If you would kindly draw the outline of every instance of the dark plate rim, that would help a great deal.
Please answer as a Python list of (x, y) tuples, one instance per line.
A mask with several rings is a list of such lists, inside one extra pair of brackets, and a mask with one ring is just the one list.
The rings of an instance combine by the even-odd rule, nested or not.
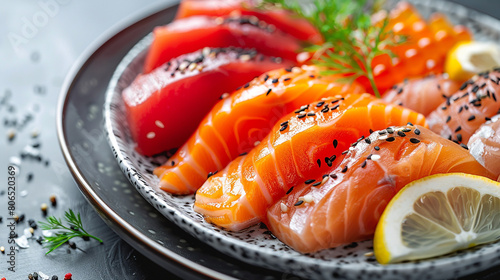
[(133, 247), (137, 249), (148, 249), (151, 253), (161, 257), (165, 257), (172, 261), (198, 273), (204, 276), (217, 279), (234, 279), (234, 278), (198, 264), (165, 248), (142, 233), (134, 227), (118, 214), (97, 195), (90, 184), (84, 177), (69, 149), (64, 123), (68, 100), (73, 88), (74, 81), (91, 60), (94, 55), (104, 46), (114, 39), (120, 33), (125, 32), (130, 27), (160, 11), (172, 7), (178, 3), (178, 1), (170, 1), (166, 4), (164, 3), (154, 4), (145, 8), (122, 20), (107, 30), (91, 43), (77, 59), (66, 76), (59, 94), (59, 98), (56, 111), (56, 127), (58, 142), (64, 158), (74, 179), (85, 198), (95, 209), (107, 224), (122, 238)]

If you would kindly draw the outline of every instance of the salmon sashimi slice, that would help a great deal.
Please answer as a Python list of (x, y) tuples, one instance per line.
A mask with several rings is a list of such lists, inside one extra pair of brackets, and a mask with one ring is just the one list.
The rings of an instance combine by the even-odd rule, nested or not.
[(442, 103), (446, 101), (450, 96), (459, 90), (461, 83), (450, 79), (443, 75), (429, 75), (429, 76), (407, 80), (394, 86), (382, 96), (382, 99), (388, 102), (402, 106), (413, 110), (426, 116), (430, 114), (434, 110)]
[[(285, 69), (274, 70), (260, 76), (217, 103), (199, 125), (197, 130), (181, 148), (162, 166), (157, 168), (154, 172), (161, 180), (160, 185), (162, 190), (175, 194), (192, 194), (205, 182), (209, 174), (223, 169), (228, 163), (239, 155), (249, 151), (254, 147), (254, 143), (263, 139), (278, 120), (285, 115), (292, 112), (302, 105), (327, 97), (337, 96), (342, 97), (348, 93), (361, 93), (365, 90), (356, 83), (348, 84), (338, 82), (340, 76), (319, 76), (320, 69), (312, 66), (304, 66)], [(336, 105), (324, 103), (327, 106), (320, 106), (323, 110)]]
[[(267, 208), (282, 197), (290, 187), (298, 184), (310, 178), (315, 178), (327, 172), (341, 160), (342, 152), (358, 139), (370, 134), (372, 130), (382, 129), (392, 125), (400, 125), (409, 122), (426, 125), (424, 116), (410, 110), (378, 100), (368, 94), (358, 95), (347, 95), (345, 100), (331, 99), (323, 100), (321, 104), (313, 103), (282, 118), (272, 129), (269, 135), (246, 155), (239, 157), (218, 173), (210, 177), (197, 192), (194, 206), (194, 210), (204, 215), (207, 221), (235, 232), (265, 219)], [(325, 105), (332, 106), (327, 110), (323, 110)]]
[(480, 126), (480, 128), (470, 137), (468, 144), (469, 150), (476, 160), (497, 177), (496, 180), (500, 182), (500, 115), (496, 115), (489, 121)]
[(481, 125), (492, 117), (499, 113), (500, 107), (500, 95), (497, 97), (500, 86), (500, 67), (490, 72), (485, 72), (477, 75), (462, 85), (459, 91), (452, 95), (447, 101), (442, 104), (428, 116), (428, 122), (431, 130), (450, 140), (460, 143), (467, 144), (470, 137)]
[(267, 224), (272, 233), (289, 246), (302, 253), (309, 253), (372, 237), (379, 219), (389, 201), (406, 184), (429, 175), (450, 172), (463, 172), (493, 178), (494, 176), (482, 166), (461, 146), (443, 138), (429, 130), (419, 126), (401, 126), (375, 132), (348, 152), (342, 162), (335, 169), (330, 169), (325, 177), (317, 176), (307, 177), (316, 179), (321, 183), (317, 185), (303, 183), (294, 187), (292, 191), (272, 205), (267, 212)]

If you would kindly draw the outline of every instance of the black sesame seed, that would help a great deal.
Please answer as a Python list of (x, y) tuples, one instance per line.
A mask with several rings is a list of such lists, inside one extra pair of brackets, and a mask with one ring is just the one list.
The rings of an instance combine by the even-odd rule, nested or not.
[(461, 134), (457, 134), (456, 137), (457, 137), (457, 141), (462, 142), (462, 135)]
[(339, 104), (335, 105), (335, 106), (331, 108), (331, 110), (335, 110), (335, 109), (339, 108)]
[(405, 128), (401, 130), (406, 133), (407, 132), (411, 132), (411, 129), (409, 128)]
[(242, 87), (244, 88), (248, 88), (250, 86), (249, 83), (247, 83)]
[(485, 121), (490, 121), (491, 119), (492, 118), (486, 117), (485, 116)]
[(361, 168), (365, 168), (367, 164), (367, 163), (366, 159), (361, 165)]
[(342, 152), (342, 155), (344, 155), (348, 153), (348, 150), (346, 150)]
[(314, 79), (316, 77), (313, 75), (309, 75), (309, 77)]
[(369, 132), (371, 134), (374, 132), (370, 127)]
[(402, 87), (398, 89), (397, 93), (398, 95), (402, 93), (403, 92), (403, 88)]
[(332, 156), (328, 159), (332, 162), (336, 160), (336, 155), (332, 155)]
[(315, 186), (315, 187), (320, 185), (322, 182), (323, 181), (319, 181), (311, 185), (314, 186)]
[(317, 114), (314, 112), (310, 112), (306, 114), (308, 115), (306, 116), (314, 116)]
[(454, 133), (455, 131), (455, 133), (461, 130), (461, 126), (459, 126), (455, 129)]
[(468, 149), (467, 145), (466, 145), (462, 143), (461, 142), (460, 146), (465, 149), (468, 150)]
[(373, 148), (377, 151), (381, 150), (380, 149), (380, 147), (378, 146), (376, 146)]
[(330, 174), (329, 176), (333, 179), (337, 179), (339, 177), (335, 174)]
[(463, 90), (468, 86), (468, 82), (464, 82), (461, 86), (459, 90)]
[(468, 119), (468, 121), (473, 121), (475, 118), (474, 114), (473, 116), (472, 114)]
[(364, 141), (368, 144), (371, 144), (371, 140), (368, 138), (367, 137)]
[(285, 121), (280, 124), (281, 126), (288, 125), (288, 121)]
[(207, 176), (207, 179), (214, 175), (219, 171), (217, 170), (213, 172), (209, 172)]
[(495, 92), (491, 93), (491, 95), (494, 101), (496, 102), (497, 101), (495, 93), (493, 93)]
[(286, 68), (285, 71), (290, 73), (291, 71), (292, 73), (292, 69), (290, 68)]
[(420, 130), (418, 128), (414, 130), (414, 132), (416, 135), (420, 135)]
[(328, 113), (329, 109), (329, 107), (326, 107), (322, 109), (321, 112), (324, 113)]
[(479, 90), (479, 86), (475, 85), (471, 91), (473, 92), (471, 93), (475, 93)]
[(387, 131), (386, 130), (382, 130), (378, 132), (379, 135), (383, 135), (387, 133)]
[(408, 122), (407, 125), (412, 126), (414, 125), (410, 122)]
[(451, 119), (451, 116), (449, 115), (448, 114), (446, 121), (447, 124)]
[(400, 137), (404, 137), (407, 135), (402, 131), (398, 131), (397, 133)]
[(317, 159), (317, 163), (320, 168), (321, 166), (321, 160), (319, 159)]
[(347, 165), (345, 166), (344, 167), (341, 171), (342, 173), (346, 173), (348, 169)]
[(307, 114), (303, 114), (296, 116), (300, 119), (305, 117), (306, 115)]
[(272, 89), (268, 89), (266, 93), (266, 97), (267, 96), (271, 93)]
[(297, 202), (293, 205), (295, 206), (299, 206), (303, 204), (305, 202), (301, 200)]
[(281, 132), (287, 129), (288, 125), (283, 125), (280, 129), (279, 131)]
[(286, 193), (287, 195), (293, 191), (294, 187), (293, 185)]
[(415, 144), (420, 142), (420, 140), (416, 138), (412, 138), (411, 137), (410, 142)]
[(308, 179), (310, 180), (306, 180), (305, 183), (306, 184), (310, 184), (316, 181), (313, 179)]
[(277, 79), (273, 79), (272, 81), (273, 85), (274, 83), (278, 83), (279, 81), (279, 79), (275, 78)]
[(391, 134), (394, 133), (394, 129), (390, 127), (389, 126), (386, 130), (387, 132)]
[(462, 106), (460, 106), (458, 110), (458, 113), (461, 113), (463, 111), (464, 107)]
[(317, 103), (316, 106), (316, 107), (320, 107), (324, 105), (325, 102), (323, 101), (321, 101)]
[(291, 78), (286, 78), (282, 81), (287, 81), (291, 80)]
[(264, 78), (264, 81), (267, 81), (269, 79), (269, 75), (267, 73)]
[(444, 106), (440, 108), (443, 110), (446, 110), (447, 108), (448, 107)]
[(389, 137), (385, 140), (388, 142), (393, 142), (395, 139), (395, 137)]
[(171, 161), (171, 166), (174, 166), (175, 165), (175, 161)]
[(338, 142), (336, 139), (334, 141), (333, 139), (333, 144), (334, 148), (337, 148)]

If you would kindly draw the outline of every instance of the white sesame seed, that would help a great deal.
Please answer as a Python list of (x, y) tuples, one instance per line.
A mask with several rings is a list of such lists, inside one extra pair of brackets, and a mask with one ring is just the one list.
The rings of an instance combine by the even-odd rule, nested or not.
[(283, 212), (288, 212), (288, 207), (283, 203), (280, 204), (281, 210)]
[(155, 123), (156, 126), (160, 128), (164, 128), (164, 124), (159, 120), (156, 120)]
[(155, 132), (150, 132), (147, 134), (147, 138), (150, 139), (154, 138), (156, 136)]
[(191, 63), (188, 68), (189, 71), (193, 71), (197, 66), (199, 64), (195, 63)]
[(205, 49), (204, 47), (202, 53), (204, 56), (208, 56), (210, 54), (211, 50), (209, 47), (205, 47)]
[(204, 66), (199, 64), (198, 63), (197, 70), (201, 72), (203, 70)]
[(304, 202), (309, 203), (313, 202), (313, 198), (311, 194), (308, 194), (303, 197)]
[(259, 20), (256, 16), (251, 16), (249, 19), (250, 23), (255, 25), (256, 24), (260, 21)]
[(254, 146), (256, 146), (260, 144), (262, 142), (258, 141), (255, 141), (254, 144)]
[(297, 67), (293, 67), (292, 69), (292, 73), (296, 73), (297, 74), (298, 73), (302, 73), (303, 72), (301, 68)]
[(240, 56), (240, 60), (245, 61), (249, 61), (251, 58), (251, 56), (247, 54), (242, 55)]
[(374, 256), (374, 252), (368, 252), (363, 255), (366, 257), (370, 257)]
[(382, 157), (379, 155), (372, 155), (371, 158), (371, 160), (376, 161), (380, 159)]
[(224, 99), (230, 96), (230, 94), (228, 93), (223, 93), (221, 96), (222, 99)]
[(325, 176), (322, 180), (321, 184), (322, 183), (323, 184), (330, 179), (329, 178), (328, 176)]
[(179, 69), (180, 71), (184, 71), (189, 65), (189, 62), (185, 61), (183, 62), (179, 65)]
[(218, 17), (215, 19), (215, 23), (218, 25), (220, 25), (224, 23), (224, 19), (222, 17)]
[(383, 135), (378, 138), (380, 140), (384, 140), (388, 138), (388, 135)]

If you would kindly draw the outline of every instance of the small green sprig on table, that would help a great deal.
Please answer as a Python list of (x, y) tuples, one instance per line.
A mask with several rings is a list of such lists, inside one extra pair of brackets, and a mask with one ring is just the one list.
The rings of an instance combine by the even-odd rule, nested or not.
[(321, 33), (325, 42), (321, 45), (314, 45), (304, 49), (318, 54), (313, 61), (317, 65), (327, 67), (327, 74), (344, 74), (349, 82), (363, 76), (367, 78), (376, 96), (380, 97), (371, 65), (374, 58), (380, 55), (386, 54), (393, 58), (395, 54), (387, 47), (403, 43), (407, 39), (402, 36), (393, 36), (392, 31), (387, 30), (388, 19), (384, 20), (380, 26), (372, 25), (371, 14), (381, 5), (379, 1), (375, 0), (372, 9), (367, 8), (367, 0), (312, 0), (312, 5), (307, 10), (296, 0), (264, 0), (263, 6), (268, 5), (276, 5), (290, 11), (307, 20)]
[(102, 243), (104, 242), (97, 237), (90, 234), (83, 228), (83, 222), (82, 224), (80, 213), (75, 214), (73, 210), (69, 209), (65, 214), (64, 220), (67, 222), (68, 226), (63, 225), (62, 221), (52, 216), (47, 217), (47, 222), (38, 222), (40, 226), (43, 230), (57, 230), (54, 236), (46, 237), (43, 239), (44, 245), (50, 250), (45, 254), (48, 254), (59, 247), (67, 242), (71, 239), (77, 237), (81, 237), (85, 239), (92, 238)]

